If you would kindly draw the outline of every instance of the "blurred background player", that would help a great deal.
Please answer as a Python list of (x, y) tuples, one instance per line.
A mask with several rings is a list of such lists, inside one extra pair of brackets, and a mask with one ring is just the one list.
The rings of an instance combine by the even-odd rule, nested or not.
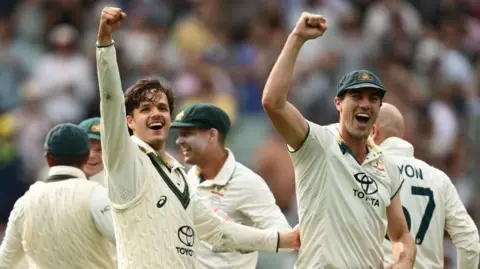
[(104, 177), (104, 167), (102, 159), (101, 135), (100, 126), (100, 117), (95, 117), (84, 120), (78, 125), (87, 132), (90, 143), (90, 152), (88, 161), (83, 170), (90, 181), (97, 182), (103, 186), (105, 186)]
[(409, 233), (402, 209), (398, 192), (402, 184), (395, 164), (386, 158), (378, 148), (368, 137), (377, 117), (385, 91), (383, 84), (373, 73), (363, 70), (354, 71), (345, 75), (338, 85), (334, 102), (339, 113), (339, 123), (327, 126), (323, 126), (307, 121), (303, 116), (286, 98), (292, 81), (294, 65), (301, 48), (308, 40), (318, 38), (324, 34), (327, 28), (326, 21), (322, 16), (307, 13), (303, 13), (294, 29), (289, 36), (281, 53), (270, 74), (263, 93), (262, 104), (271, 121), (288, 146), (295, 169), (296, 188), (302, 241), (296, 268), (330, 267), (335, 268), (379, 268), (383, 260), (382, 242), (386, 232), (395, 244), (395, 252), (399, 258), (395, 261), (394, 268), (412, 268), (415, 258), (415, 245)]
[(43, 182), (37, 182), (17, 201), (10, 215), (5, 238), (0, 248), (0, 269), (14, 268), (17, 262), (24, 256), (30, 268), (75, 268), (79, 266), (91, 268), (115, 268), (109, 241), (115, 243), (112, 220), (109, 209), (108, 200), (106, 190), (97, 183), (88, 181), (82, 170), (87, 161), (89, 152), (89, 143), (87, 134), (79, 127), (72, 124), (66, 123), (55, 126), (48, 134), (45, 140), (46, 159), (50, 168), (47, 179)]
[[(220, 209), (236, 222), (257, 228), (283, 231), (287, 231), (291, 229), (285, 217), (275, 202), (275, 198), (263, 179), (247, 167), (236, 161), (232, 151), (224, 146), (231, 123), (227, 113), (217, 106), (207, 103), (199, 103), (186, 106), (179, 112), (172, 124), (172, 128), (179, 129), (179, 135), (176, 141), (183, 154), (184, 162), (190, 165), (195, 165), (188, 172), (187, 179), (192, 189), (202, 196), (208, 197), (213, 207)], [(206, 242), (202, 242), (197, 249), (197, 258), (204, 267), (212, 269), (230, 268), (255, 269), (257, 264), (258, 252), (244, 252), (240, 250), (221, 250)]]
[[(449, 177), (443, 172), (414, 157), (414, 148), (410, 143), (402, 139), (404, 135), (404, 120), (402, 115), (396, 107), (387, 103), (383, 103), (376, 122), (372, 131), (372, 136), (376, 144), (381, 146), (385, 153), (394, 157), (401, 174), (405, 179), (400, 195), (409, 230), (417, 245), (417, 256), (414, 268), (423, 269), (444, 268), (444, 258), (443, 237), (445, 230), (457, 248), (457, 269), (477, 269), (479, 264), (480, 244), (478, 230), (465, 208), (456, 190)], [(384, 246), (385, 254), (385, 265), (391, 264), (393, 260), (390, 241), (385, 240)]]
[[(195, 252), (195, 238), (202, 239), (216, 246), (271, 252), (278, 252), (279, 248), (298, 248), (300, 244), (298, 230), (287, 232), (265, 231), (237, 224), (219, 216), (197, 195), (191, 195), (191, 191), (186, 179), (184, 168), (170, 155), (166, 152), (165, 143), (170, 129), (174, 103), (172, 90), (157, 79), (141, 79), (136, 82), (123, 94), (114, 43), (112, 34), (128, 16), (120, 8), (106, 7), (101, 13), (96, 46), (98, 76), (100, 92), (101, 121), (103, 158), (107, 177), (107, 187), (113, 211), (119, 268), (153, 267), (187, 269), (194, 268), (197, 263)], [(133, 132), (130, 138), (127, 127)]]

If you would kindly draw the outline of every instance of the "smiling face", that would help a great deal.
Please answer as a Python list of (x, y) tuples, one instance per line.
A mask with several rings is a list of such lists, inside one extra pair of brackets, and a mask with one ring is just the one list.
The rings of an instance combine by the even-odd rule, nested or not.
[(366, 139), (369, 135), (378, 115), (381, 104), (381, 96), (378, 89), (370, 88), (358, 90), (348, 90), (343, 97), (336, 97), (335, 100), (336, 107), (340, 114), (340, 125), (345, 128), (351, 137), (357, 139)]
[(133, 134), (154, 148), (157, 149), (162, 146), (166, 141), (171, 124), (171, 116), (170, 109), (167, 97), (165, 93), (158, 90), (154, 91), (145, 92), (145, 99), (149, 101), (141, 101), (138, 103), (138, 107), (134, 108), (131, 115), (127, 115), (127, 122), (129, 127), (133, 132)]
[(83, 170), (88, 177), (90, 177), (98, 173), (103, 170), (104, 166), (103, 167), (102, 156), (102, 149), (100, 140), (92, 139), (90, 139), (90, 149), (89, 158)]
[(210, 132), (214, 131), (210, 129), (203, 129), (188, 127), (179, 128), (179, 136), (176, 142), (180, 149), (183, 155), (185, 163), (193, 165), (197, 165), (205, 158), (205, 154), (208, 150), (209, 145), (213, 140), (213, 134)]

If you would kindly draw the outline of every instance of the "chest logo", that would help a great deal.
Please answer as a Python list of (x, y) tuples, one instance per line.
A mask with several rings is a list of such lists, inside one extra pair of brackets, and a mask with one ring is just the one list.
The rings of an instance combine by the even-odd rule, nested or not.
[(374, 194), (378, 192), (378, 186), (376, 182), (372, 178), (365, 174), (366, 173), (361, 172), (354, 175), (355, 180), (359, 183), (362, 190), (366, 195), (370, 195)]
[(193, 228), (189, 226), (183, 226), (178, 229), (178, 237), (181, 242), (186, 246), (189, 247), (193, 247), (194, 245), (194, 236), (195, 234)]
[(157, 203), (157, 208), (162, 208), (165, 204), (167, 200), (167, 197), (165, 196), (161, 196)]

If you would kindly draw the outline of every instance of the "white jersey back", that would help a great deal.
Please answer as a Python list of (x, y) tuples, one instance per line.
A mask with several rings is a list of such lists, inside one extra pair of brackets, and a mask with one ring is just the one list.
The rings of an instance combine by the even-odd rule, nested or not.
[[(445, 204), (443, 192), (445, 176), (440, 171), (417, 159), (400, 157), (396, 158), (398, 161), (398, 167), (405, 180), (404, 184), (400, 192), (403, 210), (409, 229), (414, 240), (417, 245), (416, 268), (443, 268), (443, 241), (445, 218)], [(389, 265), (393, 264), (393, 257), (391, 251), (391, 245), (389, 241), (385, 239), (385, 265)]]
[[(409, 230), (417, 246), (415, 269), (438, 269), (443, 268), (444, 257), (443, 248), (443, 241), (446, 224), (449, 225), (449, 232), (455, 233), (455, 230), (463, 229), (462, 233), (467, 231), (463, 225), (468, 224), (471, 220), (460, 201), (453, 185), (446, 174), (422, 161), (413, 157), (413, 147), (407, 142), (398, 138), (389, 138), (381, 145), (385, 153), (390, 156), (394, 157), (399, 171), (405, 180), (402, 188), (400, 192), (403, 209), (405, 215)], [(385, 260), (385, 266), (393, 264), (393, 258), (390, 241), (384, 240)], [(463, 227), (454, 227), (459, 224)]]
[(386, 209), (397, 192), (401, 185), (400, 177), (393, 161), (385, 159), (381, 151), (373, 143), (369, 143), (369, 152), (366, 159), (362, 165), (357, 162), (339, 135), (336, 124), (325, 127), (309, 122), (309, 130), (306, 138), (300, 149), (291, 153), (296, 175), (296, 192), (301, 232), (302, 243), (296, 265), (297, 269), (344, 268), (383, 268), (383, 252), (382, 243), (386, 233), (387, 225)]
[(23, 246), (27, 260), (31, 268), (77, 268), (80, 264), (87, 268), (114, 268), (110, 244), (106, 237), (102, 235), (93, 222), (90, 207), (91, 196), (95, 188), (100, 186), (96, 183), (90, 182), (85, 179), (71, 179), (51, 183), (37, 182), (33, 184), (19, 202), (23, 208), (25, 217), (21, 233)]

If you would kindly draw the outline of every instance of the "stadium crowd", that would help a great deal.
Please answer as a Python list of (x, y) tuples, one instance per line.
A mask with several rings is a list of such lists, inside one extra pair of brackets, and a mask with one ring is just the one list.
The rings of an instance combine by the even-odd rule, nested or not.
[[(0, 238), (14, 203), (34, 181), (45, 179), (46, 166), (43, 145), (46, 134), (51, 127), (62, 122), (78, 123), (88, 117), (99, 116), (99, 100), (95, 64), (95, 44), (99, 13), (104, 6), (119, 6), (129, 15), (128, 21), (117, 36), (116, 45), (124, 88), (144, 76), (160, 76), (169, 81), (177, 98), (176, 109), (200, 101), (208, 101), (224, 109), (232, 119), (233, 127), (227, 143), (239, 161), (253, 169), (265, 179), (292, 226), (297, 223), (293, 167), (282, 141), (273, 130), (261, 107), (261, 95), (267, 77), (299, 15), (304, 11), (323, 15), (328, 21), (328, 30), (323, 38), (308, 42), (301, 51), (295, 72), (291, 101), (310, 120), (319, 124), (328, 124), (336, 121), (338, 116), (333, 101), (336, 85), (342, 75), (356, 69), (368, 69), (379, 75), (388, 91), (385, 101), (398, 107), (406, 119), (406, 137), (416, 148), (415, 156), (441, 169), (450, 176), (468, 210), (478, 225), (480, 221), (480, 183), (480, 1), (471, 0), (158, 0), (1, 0), (0, 8)], [(293, 268), (295, 253), (275, 256), (261, 255), (258, 268)], [(446, 237), (446, 269), (455, 264), (455, 249)], [(179, 154), (173, 134), (167, 151)]]

